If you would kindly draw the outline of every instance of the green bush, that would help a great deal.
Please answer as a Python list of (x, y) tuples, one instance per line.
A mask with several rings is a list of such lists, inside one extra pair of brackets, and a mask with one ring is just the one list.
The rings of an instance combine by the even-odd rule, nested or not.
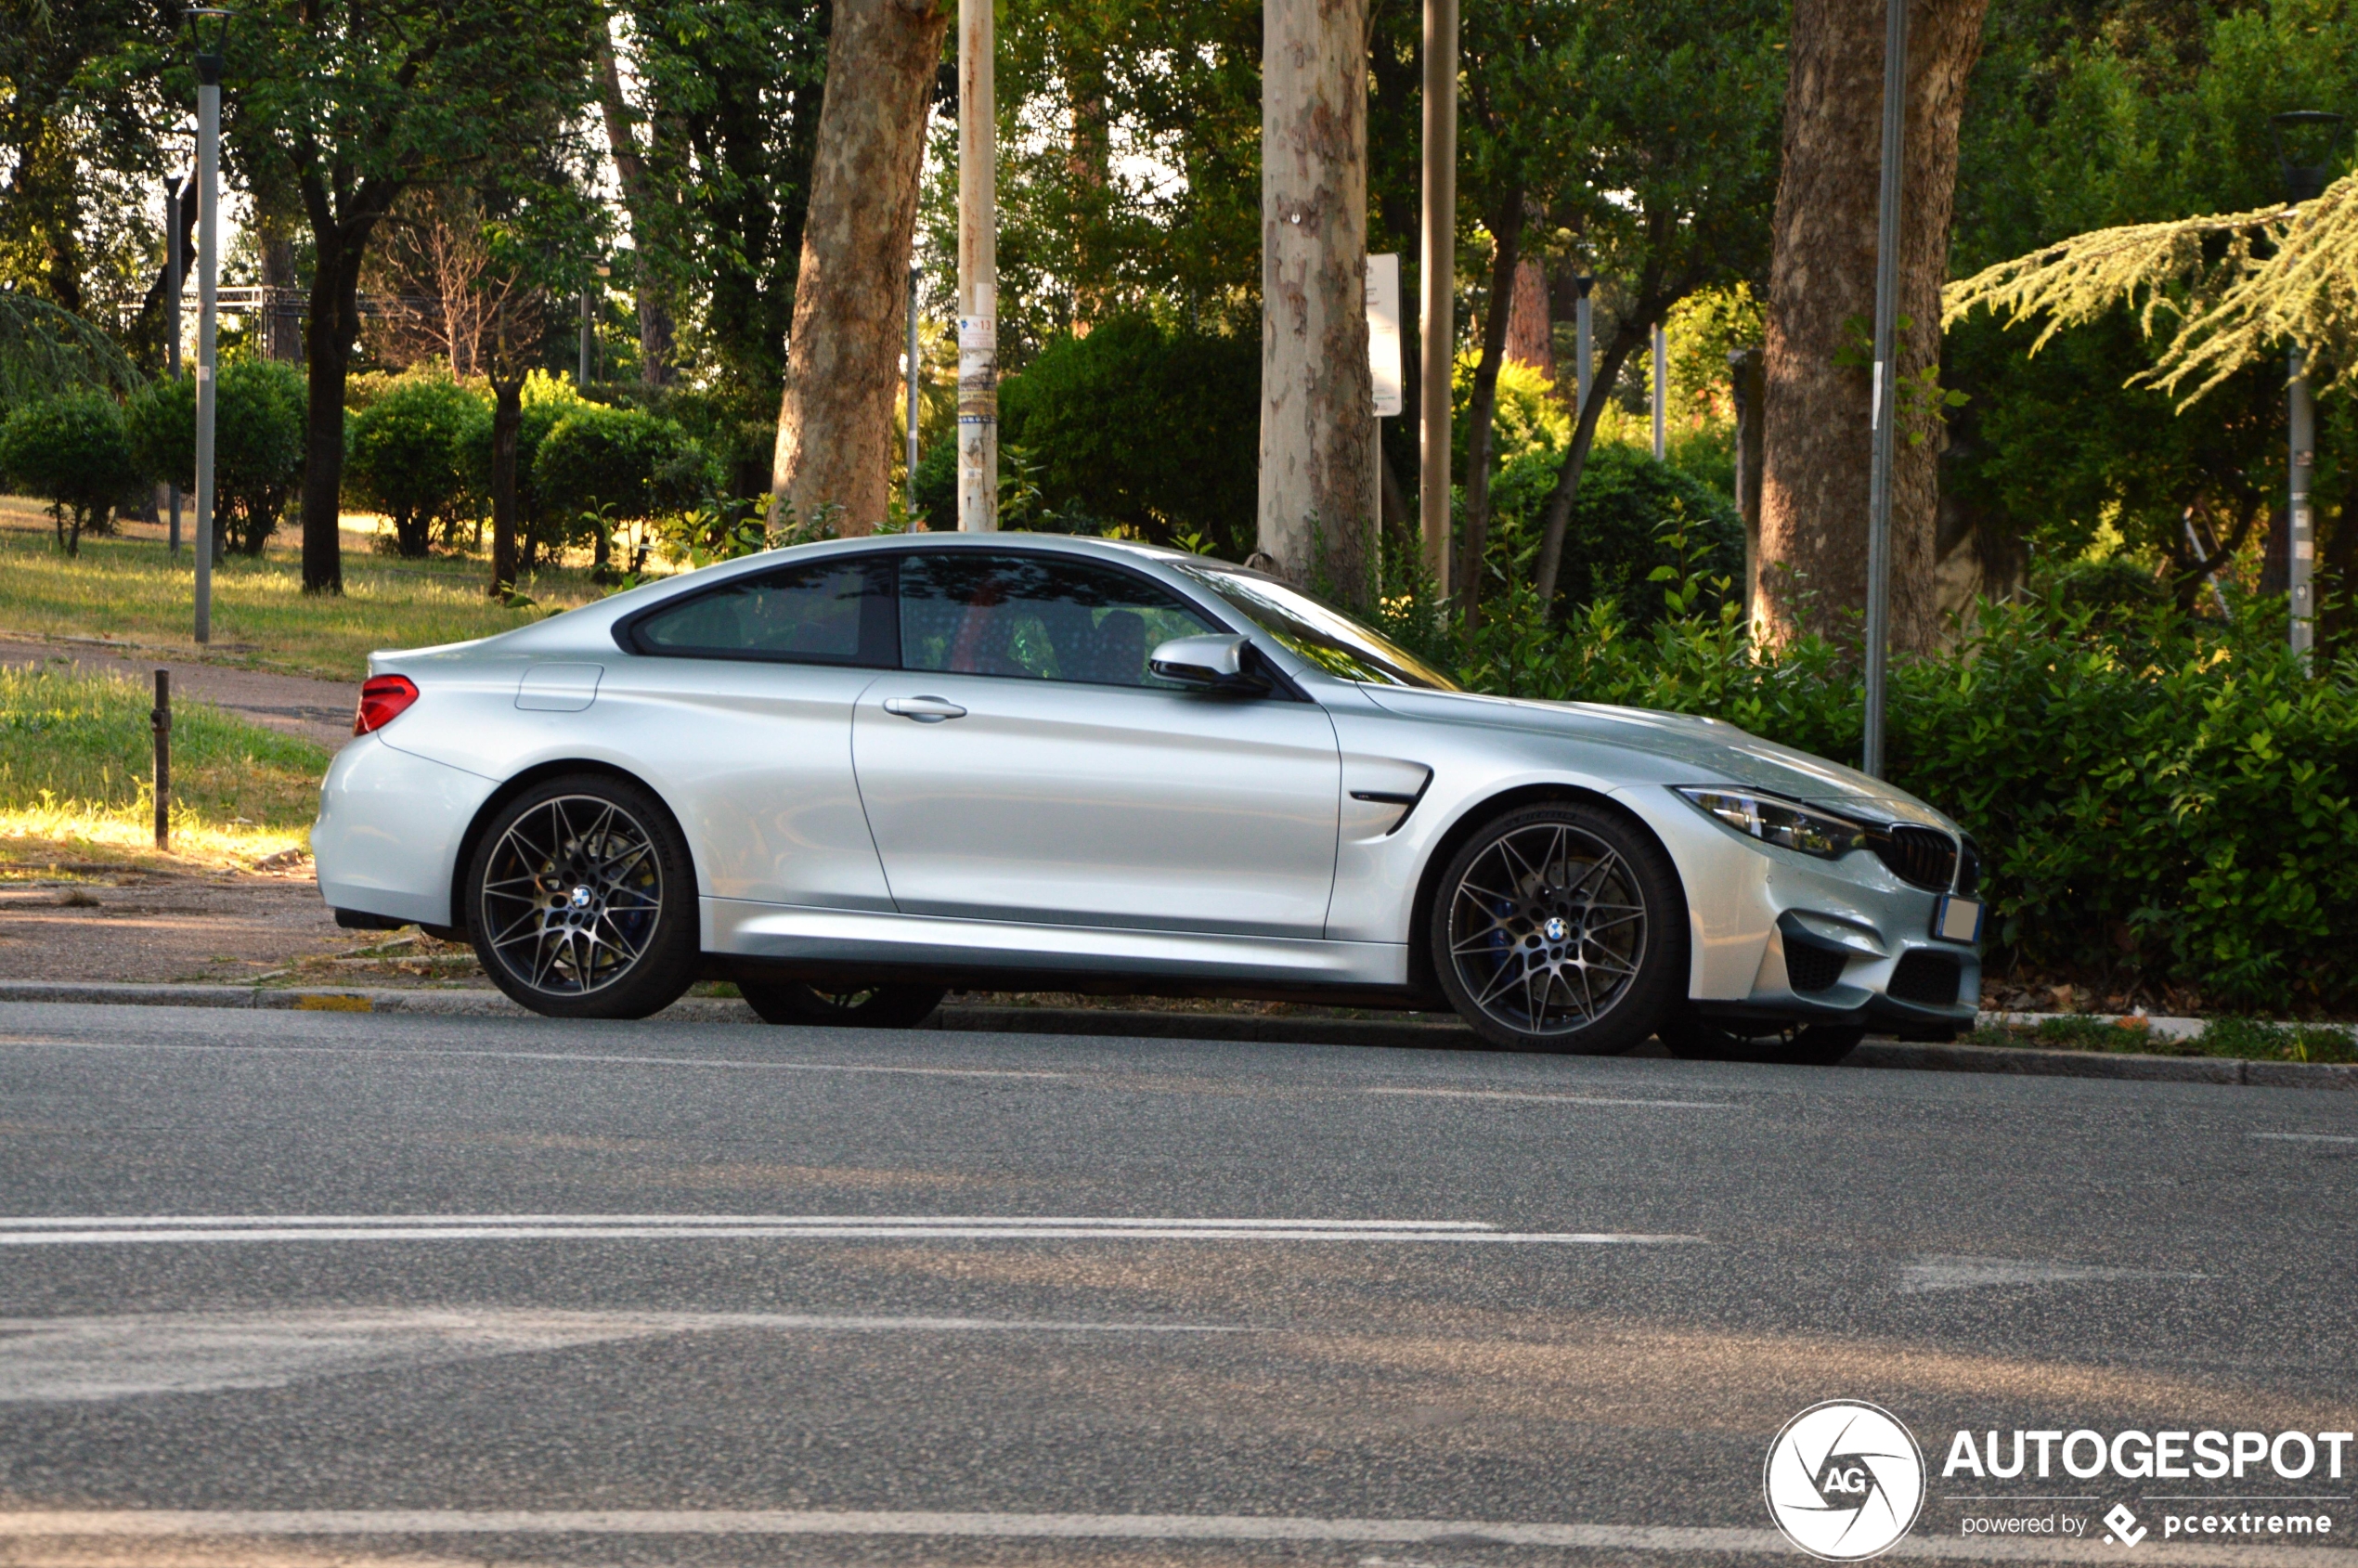
[[(1160, 543), (1196, 533), (1237, 560), (1255, 548), (1259, 435), (1259, 344), (1256, 339), (1187, 332), (1134, 315), (1100, 322), (1084, 337), (1057, 337), (1000, 389), (1001, 442), (1030, 454), (1041, 512), (1069, 519), (1076, 511), (1102, 523), (1127, 525)], [(919, 462), (918, 499), (931, 527), (955, 526), (955, 455), (947, 442)]]
[[(1705, 580), (1740, 578), (1743, 558), (1743, 518), (1726, 496), (1675, 466), (1656, 462), (1641, 449), (1615, 444), (1592, 447), (1583, 472), (1564, 540), (1557, 590), (1565, 605), (1581, 606), (1616, 599), (1626, 618), (1638, 628), (1652, 624), (1664, 611), (1664, 588), (1652, 575), (1665, 568)], [(1510, 581), (1527, 580), (1539, 548), (1545, 504), (1555, 482), (1561, 454), (1537, 446), (1505, 463), (1494, 484), (1493, 570)]]
[[(239, 357), (220, 366), (215, 404), (216, 555), (233, 547), (251, 556), (260, 556), (299, 489), (305, 461), (305, 382), (300, 368), (279, 362)], [(153, 381), (129, 400), (123, 412), (136, 460), (144, 473), (189, 491), (195, 485), (195, 382), (190, 377)]]
[(473, 484), (475, 449), (488, 443), (489, 408), (481, 398), (443, 376), (406, 376), (349, 420), (345, 485), (356, 500), (380, 509), (394, 522), (395, 552), (408, 559), (427, 556), (437, 522), (447, 530), (474, 515), (479, 495)]
[(83, 532), (106, 532), (111, 525), (113, 512), (143, 480), (125, 431), (122, 408), (110, 394), (90, 388), (19, 404), (0, 425), (0, 472), (15, 488), (49, 501), (59, 549), (76, 556)]
[[(2358, 1003), (2358, 969), (2347, 952), (2358, 913), (2358, 656), (2340, 654), (2307, 676), (2285, 647), (2281, 601), (2262, 602), (2226, 624), (2159, 608), (2130, 620), (2054, 599), (1981, 607), (1971, 634), (1953, 651), (1893, 664), (1887, 711), (1888, 776), (1961, 821), (1983, 847), (1995, 942), (2035, 965), (2093, 966), (2195, 989), (2215, 1001), (2261, 1007)], [(1662, 620), (1639, 633), (1607, 602), (1567, 627), (1547, 625), (1527, 592), (1509, 595), (1460, 654), (1464, 680), (1480, 690), (1698, 713), (1837, 760), (1859, 757), (1862, 709), (1861, 678), (1833, 646), (1811, 638), (1777, 652), (1754, 648), (1731, 603), (1717, 616)]]
[[(709, 455), (676, 422), (636, 410), (585, 402), (565, 411), (538, 443), (533, 458), (533, 485), (543, 504), (558, 518), (565, 542), (590, 541), (602, 566), (606, 563), (615, 524), (643, 523), (693, 507), (715, 488), (720, 478)], [(652, 535), (641, 529), (631, 569), (638, 570), (652, 541)]]

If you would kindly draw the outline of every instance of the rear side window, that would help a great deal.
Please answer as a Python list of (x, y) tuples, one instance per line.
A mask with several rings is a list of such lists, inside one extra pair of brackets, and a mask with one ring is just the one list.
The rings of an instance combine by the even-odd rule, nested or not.
[(737, 578), (719, 588), (651, 611), (628, 624), (627, 643), (637, 653), (658, 655), (889, 667), (896, 660), (891, 564), (886, 557), (873, 556), (834, 559)]

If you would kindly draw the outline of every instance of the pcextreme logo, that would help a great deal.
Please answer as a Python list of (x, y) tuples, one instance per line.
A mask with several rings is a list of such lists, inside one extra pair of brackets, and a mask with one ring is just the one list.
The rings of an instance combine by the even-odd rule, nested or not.
[(1926, 1466), (1921, 1450), (1909, 1430), (1885, 1409), (1861, 1402), (1836, 1400), (1815, 1405), (1790, 1420), (1772, 1442), (1764, 1470), (1764, 1491), (1769, 1512), (1782, 1534), (1801, 1550), (1826, 1561), (1855, 1562), (1877, 1556), (1899, 1540), (1913, 1525), (1924, 1502)]

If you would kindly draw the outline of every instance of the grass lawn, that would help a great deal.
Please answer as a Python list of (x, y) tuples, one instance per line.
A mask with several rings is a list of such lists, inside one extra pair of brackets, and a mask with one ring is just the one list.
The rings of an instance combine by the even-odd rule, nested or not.
[[(372, 550), (374, 519), (346, 518), (342, 597), (304, 594), (297, 550), (275, 544), (261, 560), (232, 556), (213, 574), (212, 660), (356, 682), (372, 650), (424, 646), (491, 635), (601, 596), (585, 569), (545, 569), (521, 586), (538, 609), (508, 609), (486, 596), (487, 564), (471, 555), (400, 562)], [(173, 562), (158, 527), (130, 525), (122, 538), (84, 538), (79, 557), (68, 559), (56, 549), (45, 506), (22, 498), (0, 497), (0, 632), (103, 638), (192, 654), (193, 571), (188, 548)]]
[[(0, 859), (19, 866), (152, 853), (150, 688), (123, 675), (0, 668)], [(254, 725), (201, 703), (175, 704), (173, 733), (173, 845), (179, 857), (214, 865), (247, 864), (292, 850), (304, 853), (329, 751), (307, 740)]]

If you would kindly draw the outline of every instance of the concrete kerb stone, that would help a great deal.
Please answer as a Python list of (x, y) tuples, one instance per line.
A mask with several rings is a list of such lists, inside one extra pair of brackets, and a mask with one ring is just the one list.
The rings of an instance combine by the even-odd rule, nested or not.
[[(1457, 1023), (1406, 1020), (1311, 1018), (1244, 1014), (1189, 1014), (1146, 1010), (959, 1006), (941, 1009), (933, 1027), (957, 1031), (1350, 1044), (1403, 1048), (1467, 1049), (1480, 1043), (1471, 1030)], [(1853, 1067), (2358, 1091), (2358, 1065), (2296, 1063), (1870, 1040), (1846, 1059)], [(534, 1016), (498, 991), (304, 988), (0, 980), (0, 1002), (111, 1005), (157, 1005), (524, 1018)], [(736, 998), (682, 998), (656, 1017), (675, 1021), (749, 1023), (758, 1021), (749, 1006)], [(2184, 1039), (2199, 1032), (2200, 1019), (2148, 1019), (2162, 1038)], [(1981, 1023), (2033, 1026), (2054, 1015), (1983, 1014)]]

